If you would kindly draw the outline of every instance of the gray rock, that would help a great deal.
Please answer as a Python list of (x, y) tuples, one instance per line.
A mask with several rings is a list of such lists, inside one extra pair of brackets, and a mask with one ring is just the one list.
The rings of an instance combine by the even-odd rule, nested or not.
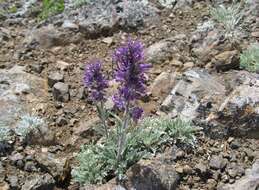
[(55, 181), (52, 177), (52, 176), (48, 174), (43, 174), (45, 175), (34, 175), (27, 178), (24, 185), (23, 185), (21, 190), (53, 190), (55, 186)]
[(253, 190), (257, 190), (259, 186), (259, 160), (256, 160), (251, 169), (249, 169), (246, 171), (246, 175), (241, 178), (234, 183), (235, 184), (230, 184), (222, 185), (217, 188), (217, 190)]
[(217, 102), (217, 96), (224, 96), (225, 92), (225, 88), (223, 84), (219, 82), (216, 78), (207, 73), (206, 71), (202, 70), (192, 69), (194, 70), (189, 70), (184, 73), (181, 80), (174, 86), (169, 95), (164, 101), (161, 106), (161, 110), (166, 112), (170, 112), (174, 115), (178, 115), (187, 119), (194, 119), (201, 114), (201, 110), (202, 106), (205, 106), (201, 100), (208, 99), (212, 104)]
[(71, 42), (75, 42), (77, 37), (76, 35), (70, 35), (72, 34), (68, 31), (63, 31), (62, 28), (58, 28), (53, 25), (49, 25), (38, 28), (32, 29), (26, 34), (26, 38), (24, 40), (24, 45), (34, 46), (39, 44), (42, 48), (49, 48), (57, 46), (62, 46), (70, 43)]
[(20, 169), (23, 170), (24, 168), (24, 161), (23, 160), (19, 160), (16, 162), (16, 166)]
[(208, 171), (208, 167), (203, 163), (201, 162), (195, 165), (195, 169), (198, 173), (199, 174), (202, 176), (204, 176), (208, 174), (209, 172)]
[(69, 178), (71, 170), (69, 163), (69, 161), (65, 158), (58, 158), (55, 154), (49, 153), (38, 153), (40, 154), (36, 154), (36, 158), (35, 158), (39, 165), (43, 170), (46, 169), (48, 170), (51, 175), (52, 176), (53, 176), (57, 183), (63, 183)]
[(86, 138), (92, 135), (93, 131), (94, 131), (93, 128), (100, 124), (100, 119), (97, 117), (91, 118), (91, 119), (87, 117), (83, 117), (79, 122), (79, 126), (78, 127), (74, 127), (73, 130), (75, 135), (78, 136)]
[(49, 74), (48, 79), (48, 84), (50, 88), (51, 86), (51, 89), (54, 85), (55, 84), (58, 82), (63, 82), (64, 80), (64, 75), (58, 72), (53, 72)]
[(25, 163), (24, 170), (29, 172), (33, 172), (37, 171), (37, 169), (35, 163), (31, 161), (29, 161)]
[(238, 149), (241, 145), (239, 141), (240, 140), (235, 139), (237, 140), (235, 140), (230, 143), (230, 147), (233, 149)]
[(232, 163), (228, 166), (227, 171), (228, 175), (232, 178), (236, 178), (234, 177), (238, 176), (240, 177), (245, 174), (245, 171), (243, 167), (242, 166), (242, 165), (236, 163)]
[(141, 160), (136, 164), (131, 167), (127, 172), (128, 180), (128, 184), (127, 186), (130, 190), (130, 188), (137, 189), (145, 189), (149, 190), (153, 189), (154, 190), (165, 189), (172, 190), (176, 189), (180, 179), (179, 176), (175, 170), (173, 165), (169, 164), (168, 165), (163, 163), (163, 164), (158, 160)]
[(23, 94), (29, 94), (30, 90), (30, 86), (28, 84), (20, 83), (16, 85), (14, 91), (14, 93), (18, 95)]
[(238, 69), (239, 67), (239, 56), (238, 51), (234, 50), (235, 51), (226, 51), (219, 54), (215, 56), (214, 60), (212, 60), (212, 64), (215, 65), (216, 70), (219, 71), (227, 71), (231, 69)]
[(16, 162), (17, 164), (17, 161), (25, 159), (24, 158), (24, 156), (20, 153), (16, 153), (12, 155), (8, 158), (15, 164)]
[(1, 44), (6, 41), (7, 41), (11, 38), (11, 34), (10, 36), (11, 33), (9, 32), (11, 31), (5, 28), (1, 28), (0, 26), (0, 44)]
[(4, 181), (5, 182), (0, 183), (0, 189), (3, 190), (10, 190), (10, 188), (9, 184)]
[(147, 60), (147, 62), (154, 64), (160, 64), (167, 60), (169, 60), (173, 55), (173, 53), (177, 52), (177, 47), (176, 49), (175, 44), (173, 40), (169, 39), (164, 39), (166, 40), (163, 40), (153, 44), (147, 48), (145, 52), (145, 56)]
[(0, 183), (4, 181), (5, 177), (5, 172), (4, 174), (5, 170), (3, 166), (1, 161), (0, 163)]
[(62, 102), (68, 102), (70, 98), (69, 91), (69, 86), (67, 84), (60, 82), (56, 83), (53, 87), (53, 96), (55, 100)]
[[(18, 118), (23, 114), (40, 104), (42, 102), (46, 102), (46, 96), (47, 92), (45, 87), (46, 81), (41, 78), (31, 74), (24, 72), (25, 68), (20, 66), (15, 66), (10, 69), (1, 69), (0, 72), (0, 119), (6, 126), (14, 127)], [(25, 97), (24, 92), (29, 93)], [(30, 101), (30, 104), (26, 103)]]
[(174, 73), (167, 72), (163, 72), (158, 76), (157, 76), (150, 88), (151, 92), (153, 96), (162, 97), (162, 95), (168, 94), (173, 86), (176, 80), (176, 74)]
[(183, 73), (182, 77), (180, 79), (175, 85), (168, 96), (165, 99), (160, 107), (161, 111), (165, 112), (172, 116), (178, 116), (190, 120), (195, 120), (205, 127), (207, 133), (213, 137), (223, 137), (227, 135), (240, 136), (247, 136), (253, 138), (259, 138), (258, 128), (259, 126), (259, 79), (259, 75), (254, 73), (250, 73), (246, 71), (232, 71), (227, 73), (215, 74), (209, 74), (207, 71), (199, 69), (190, 69)]
[(57, 125), (59, 126), (63, 126), (67, 124), (68, 124), (68, 123), (67, 119), (63, 116), (59, 116), (56, 121)]
[(193, 0), (177, 0), (175, 5), (174, 8), (175, 9), (190, 9), (192, 6), (194, 2)]
[(64, 20), (63, 24), (62, 25), (63, 28), (73, 30), (78, 30), (79, 28), (79, 26), (71, 21), (69, 20)]
[(32, 71), (40, 74), (44, 68), (42, 64), (36, 63), (31, 65), (30, 64), (30, 68)]
[(14, 16), (19, 17), (25, 17), (30, 15), (33, 9), (33, 8), (36, 4), (37, 0), (24, 0), (20, 3), (22, 3), (22, 6), (19, 8), (18, 9), (16, 12), (15, 14), (14, 12)]
[(81, 100), (85, 99), (87, 96), (85, 87), (80, 87), (78, 91), (77, 97)]
[(7, 177), (7, 181), (9, 182), (11, 188), (14, 189), (18, 189), (19, 185), (18, 181), (18, 177), (16, 175), (12, 175)]
[(25, 144), (30, 145), (40, 145), (49, 146), (56, 145), (56, 137), (53, 131), (48, 127), (47, 123), (43, 123), (35, 128), (35, 130), (31, 130), (27, 132), (29, 133), (22, 139)]
[(117, 2), (109, 0), (101, 0), (99, 1), (93, 1), (93, 3), (86, 6), (81, 6), (78, 10), (66, 11), (74, 18), (74, 22), (79, 22), (79, 28), (80, 32), (84, 34), (88, 38), (95, 38), (102, 35), (106, 36), (120, 29), (128, 30), (129, 29), (137, 29), (145, 25), (151, 21), (157, 20), (157, 14), (155, 13), (156, 9), (150, 4), (146, 4), (143, 0), (138, 1), (128, 0), (125, 6), (125, 2), (117, 1)]
[(222, 36), (221, 32), (216, 29), (214, 29), (214, 24), (215, 23), (206, 21), (207, 22), (202, 23), (198, 25), (197, 30), (192, 33), (191, 41), (192, 43), (192, 48), (191, 53), (192, 51), (193, 56), (195, 56), (200, 60), (201, 64), (205, 64), (209, 62), (218, 52), (217, 48), (221, 41)]
[(209, 166), (213, 169), (217, 169), (215, 170), (220, 169), (221, 169), (221, 170), (225, 168), (227, 164), (227, 159), (225, 159), (221, 156), (215, 156), (215, 155), (210, 159)]

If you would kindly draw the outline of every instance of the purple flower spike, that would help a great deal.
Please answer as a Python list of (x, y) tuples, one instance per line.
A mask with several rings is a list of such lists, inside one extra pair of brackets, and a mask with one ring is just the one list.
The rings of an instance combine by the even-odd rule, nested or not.
[(145, 72), (152, 66), (149, 64), (144, 64), (144, 52), (142, 43), (138, 41), (134, 41), (130, 39), (128, 41), (116, 50), (113, 56), (113, 60), (117, 65), (117, 69), (115, 73), (115, 80), (120, 83), (120, 87), (117, 94), (113, 97), (115, 105), (119, 108), (124, 105), (124, 107), (132, 101), (139, 99), (146, 94), (146, 88), (145, 84), (146, 80)]
[(105, 100), (105, 90), (108, 86), (108, 82), (106, 78), (104, 76), (102, 72), (102, 63), (98, 60), (92, 63), (88, 64), (85, 69), (84, 78), (83, 82), (84, 82), (85, 87), (88, 88), (91, 97), (90, 98), (94, 101), (101, 101)]
[(143, 109), (142, 109), (138, 107), (134, 107), (131, 111), (131, 115), (132, 119), (136, 122), (141, 118), (143, 113)]

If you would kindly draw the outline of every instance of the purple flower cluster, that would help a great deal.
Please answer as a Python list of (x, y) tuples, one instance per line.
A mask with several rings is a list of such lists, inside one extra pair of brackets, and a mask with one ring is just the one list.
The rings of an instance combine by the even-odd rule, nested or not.
[[(116, 106), (120, 109), (126, 109), (127, 106), (131, 106), (132, 102), (140, 98), (146, 94), (146, 90), (145, 85), (147, 79), (144, 73), (152, 66), (149, 64), (144, 64), (144, 49), (142, 43), (137, 41), (133, 41), (129, 39), (128, 41), (116, 50), (113, 56), (113, 60), (117, 65), (117, 69), (115, 73), (115, 80), (120, 83), (120, 87), (118, 90), (118, 94), (114, 95), (113, 100)], [(143, 111), (139, 108), (135, 107), (137, 108), (132, 108), (132, 118), (138, 119), (141, 115)]]
[(92, 63), (87, 65), (85, 69), (84, 77), (83, 81), (85, 86), (90, 92), (91, 100), (96, 101), (104, 101), (105, 99), (105, 90), (108, 86), (108, 81), (105, 77), (102, 72), (102, 64), (101, 62), (97, 60)]
[[(144, 111), (140, 108), (135, 106), (135, 101), (146, 95), (146, 86), (145, 84), (147, 79), (144, 73), (152, 66), (149, 64), (144, 64), (144, 49), (142, 43), (130, 39), (120, 47), (116, 49), (113, 55), (113, 60), (116, 64), (117, 67), (114, 74), (115, 81), (120, 84), (117, 93), (113, 96), (113, 100), (117, 108), (121, 110), (127, 110), (133, 120), (137, 121), (141, 116)], [(108, 86), (108, 81), (104, 76), (101, 70), (101, 61), (96, 61), (93, 63), (88, 65), (85, 70), (84, 83), (91, 93), (92, 100), (97, 101), (101, 101), (105, 100), (105, 90)]]

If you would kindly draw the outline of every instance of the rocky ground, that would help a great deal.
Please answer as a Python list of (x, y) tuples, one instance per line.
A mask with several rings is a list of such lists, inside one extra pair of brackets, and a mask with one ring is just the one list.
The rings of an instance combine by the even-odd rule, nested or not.
[[(125, 188), (141, 190), (147, 189), (212, 190), (259, 190), (259, 74), (239, 69), (239, 53), (251, 43), (259, 40), (259, 1), (252, 0), (245, 12), (244, 26), (237, 41), (228, 41), (221, 27), (211, 22), (209, 7), (218, 3), (226, 3), (230, 1), (207, 1), (177, 0), (171, 9), (164, 8), (155, 0), (149, 3), (129, 1), (126, 7), (121, 1), (115, 2), (101, 0), (91, 5), (81, 7), (75, 10), (70, 6), (70, 2), (66, 0), (66, 7), (63, 13), (40, 22), (35, 16), (39, 12), (35, 7), (38, 1), (0, 1), (3, 11), (16, 2), (17, 11), (0, 16), (0, 119), (14, 131), (22, 114), (35, 113), (45, 119), (48, 123), (43, 136), (32, 136), (29, 145), (24, 146), (18, 137), (13, 135), (5, 152), (0, 158), (0, 190), (17, 189), (27, 190), (76, 189), (114, 189), (114, 179), (99, 187), (81, 187), (71, 180), (71, 169), (77, 164), (75, 158), (80, 149), (80, 145), (93, 141), (96, 137), (91, 127), (97, 122), (96, 111), (87, 99), (87, 94), (82, 83), (83, 70), (86, 62), (94, 58), (102, 58), (105, 62), (105, 69), (109, 74), (112, 70), (111, 53), (119, 44), (129, 36), (140, 39), (146, 45), (146, 60), (153, 65), (149, 75), (149, 97), (142, 103), (146, 116), (153, 115), (159, 116), (168, 115), (173, 118), (179, 116), (190, 119), (199, 127), (195, 148), (182, 147), (176, 145), (166, 148), (164, 152), (149, 160), (142, 160), (127, 171), (128, 179)], [(111, 102), (106, 105), (112, 107)]]

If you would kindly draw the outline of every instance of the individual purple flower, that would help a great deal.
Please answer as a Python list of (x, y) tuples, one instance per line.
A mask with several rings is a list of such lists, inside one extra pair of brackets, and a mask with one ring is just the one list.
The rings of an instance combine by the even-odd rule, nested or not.
[(97, 60), (85, 66), (84, 78), (83, 81), (86, 88), (88, 88), (88, 89), (90, 93), (90, 98), (94, 101), (101, 101), (105, 100), (105, 90), (108, 86), (108, 81), (105, 77), (102, 72), (102, 65), (101, 61)]
[(146, 80), (145, 72), (152, 66), (149, 64), (144, 64), (144, 51), (142, 43), (138, 41), (134, 41), (130, 39), (128, 41), (116, 50), (113, 56), (113, 59), (117, 66), (115, 74), (115, 80), (120, 83), (120, 87), (117, 94), (113, 98), (115, 104), (119, 109), (121, 105), (126, 109), (127, 104), (140, 98), (146, 94), (146, 84), (145, 86)]
[(132, 119), (136, 122), (141, 118), (143, 113), (143, 109), (138, 107), (134, 107), (131, 111), (131, 115)]

